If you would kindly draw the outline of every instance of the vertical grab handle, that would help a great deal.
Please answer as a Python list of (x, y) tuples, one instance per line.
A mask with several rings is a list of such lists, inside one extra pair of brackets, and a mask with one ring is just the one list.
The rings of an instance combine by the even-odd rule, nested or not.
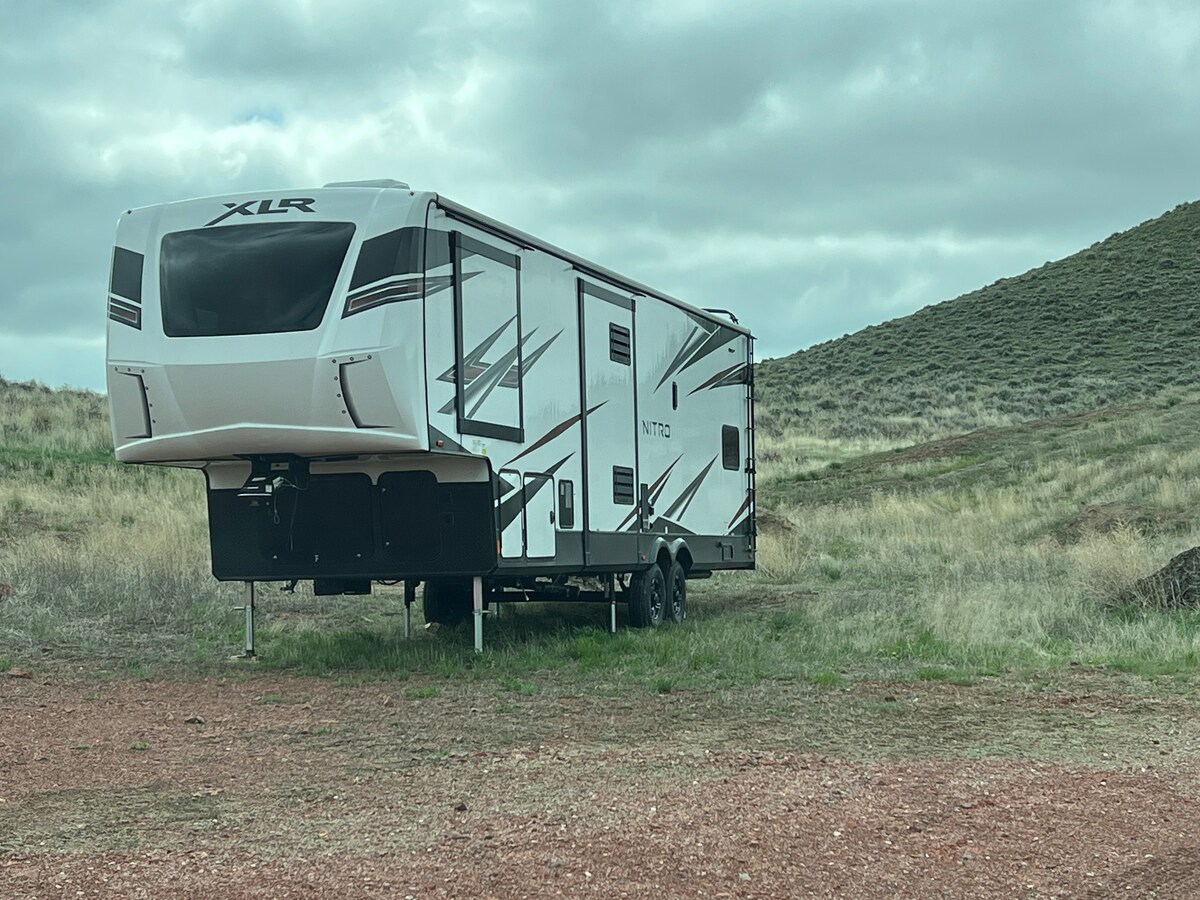
[(642, 482), (639, 486), (639, 515), (641, 526), (641, 530), (648, 531), (651, 526), (651, 518), (654, 512), (654, 508), (650, 501), (649, 494), (649, 485)]

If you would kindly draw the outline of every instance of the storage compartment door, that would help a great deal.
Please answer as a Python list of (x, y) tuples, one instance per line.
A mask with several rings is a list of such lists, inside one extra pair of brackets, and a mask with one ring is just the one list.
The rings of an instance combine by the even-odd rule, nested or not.
[(525, 494), (525, 532), (526, 552), (527, 558), (552, 558), (556, 552), (556, 533), (554, 507), (556, 496), (555, 482), (552, 475), (532, 473), (525, 475), (523, 487)]

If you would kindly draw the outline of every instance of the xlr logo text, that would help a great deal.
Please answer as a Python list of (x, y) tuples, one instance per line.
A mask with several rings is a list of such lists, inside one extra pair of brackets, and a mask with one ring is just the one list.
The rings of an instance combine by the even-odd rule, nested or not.
[(207, 223), (205, 227), (217, 224), (234, 215), (248, 216), (272, 214), (284, 214), (293, 209), (306, 213), (314, 213), (312, 206), (316, 201), (312, 198), (288, 198), (276, 201), (272, 199), (256, 200), (250, 200), (240, 203), (228, 202), (224, 203), (227, 211)]

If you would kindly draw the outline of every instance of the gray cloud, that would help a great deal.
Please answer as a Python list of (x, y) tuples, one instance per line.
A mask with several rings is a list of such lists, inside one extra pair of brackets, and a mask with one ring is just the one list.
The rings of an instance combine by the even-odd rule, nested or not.
[(398, 177), (437, 190), (702, 306), (731, 306), (760, 334), (760, 355), (778, 355), (950, 297), (1078, 249), (1200, 194), (1194, 174), (1200, 126), (1192, 111), (1200, 80), (1200, 11), (1179, 2), (956, 3), (951, 0), (727, 4), (711, 0), (575, 3), (466, 0), (444, 3), (195, 0), (171, 5), (112, 0), (15, 5), (0, 39), (0, 269), (7, 277), (0, 337), (0, 374), (101, 387), (105, 273), (117, 216), (126, 208), (187, 197), (370, 177)]

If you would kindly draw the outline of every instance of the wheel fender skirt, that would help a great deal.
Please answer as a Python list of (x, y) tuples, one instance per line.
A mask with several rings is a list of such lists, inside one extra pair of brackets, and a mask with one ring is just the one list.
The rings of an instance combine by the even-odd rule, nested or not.
[(657, 537), (653, 543), (647, 555), (647, 561), (651, 563), (657, 560), (659, 554), (665, 547), (673, 563), (675, 558), (675, 553), (672, 544), (668, 543), (663, 537)]

